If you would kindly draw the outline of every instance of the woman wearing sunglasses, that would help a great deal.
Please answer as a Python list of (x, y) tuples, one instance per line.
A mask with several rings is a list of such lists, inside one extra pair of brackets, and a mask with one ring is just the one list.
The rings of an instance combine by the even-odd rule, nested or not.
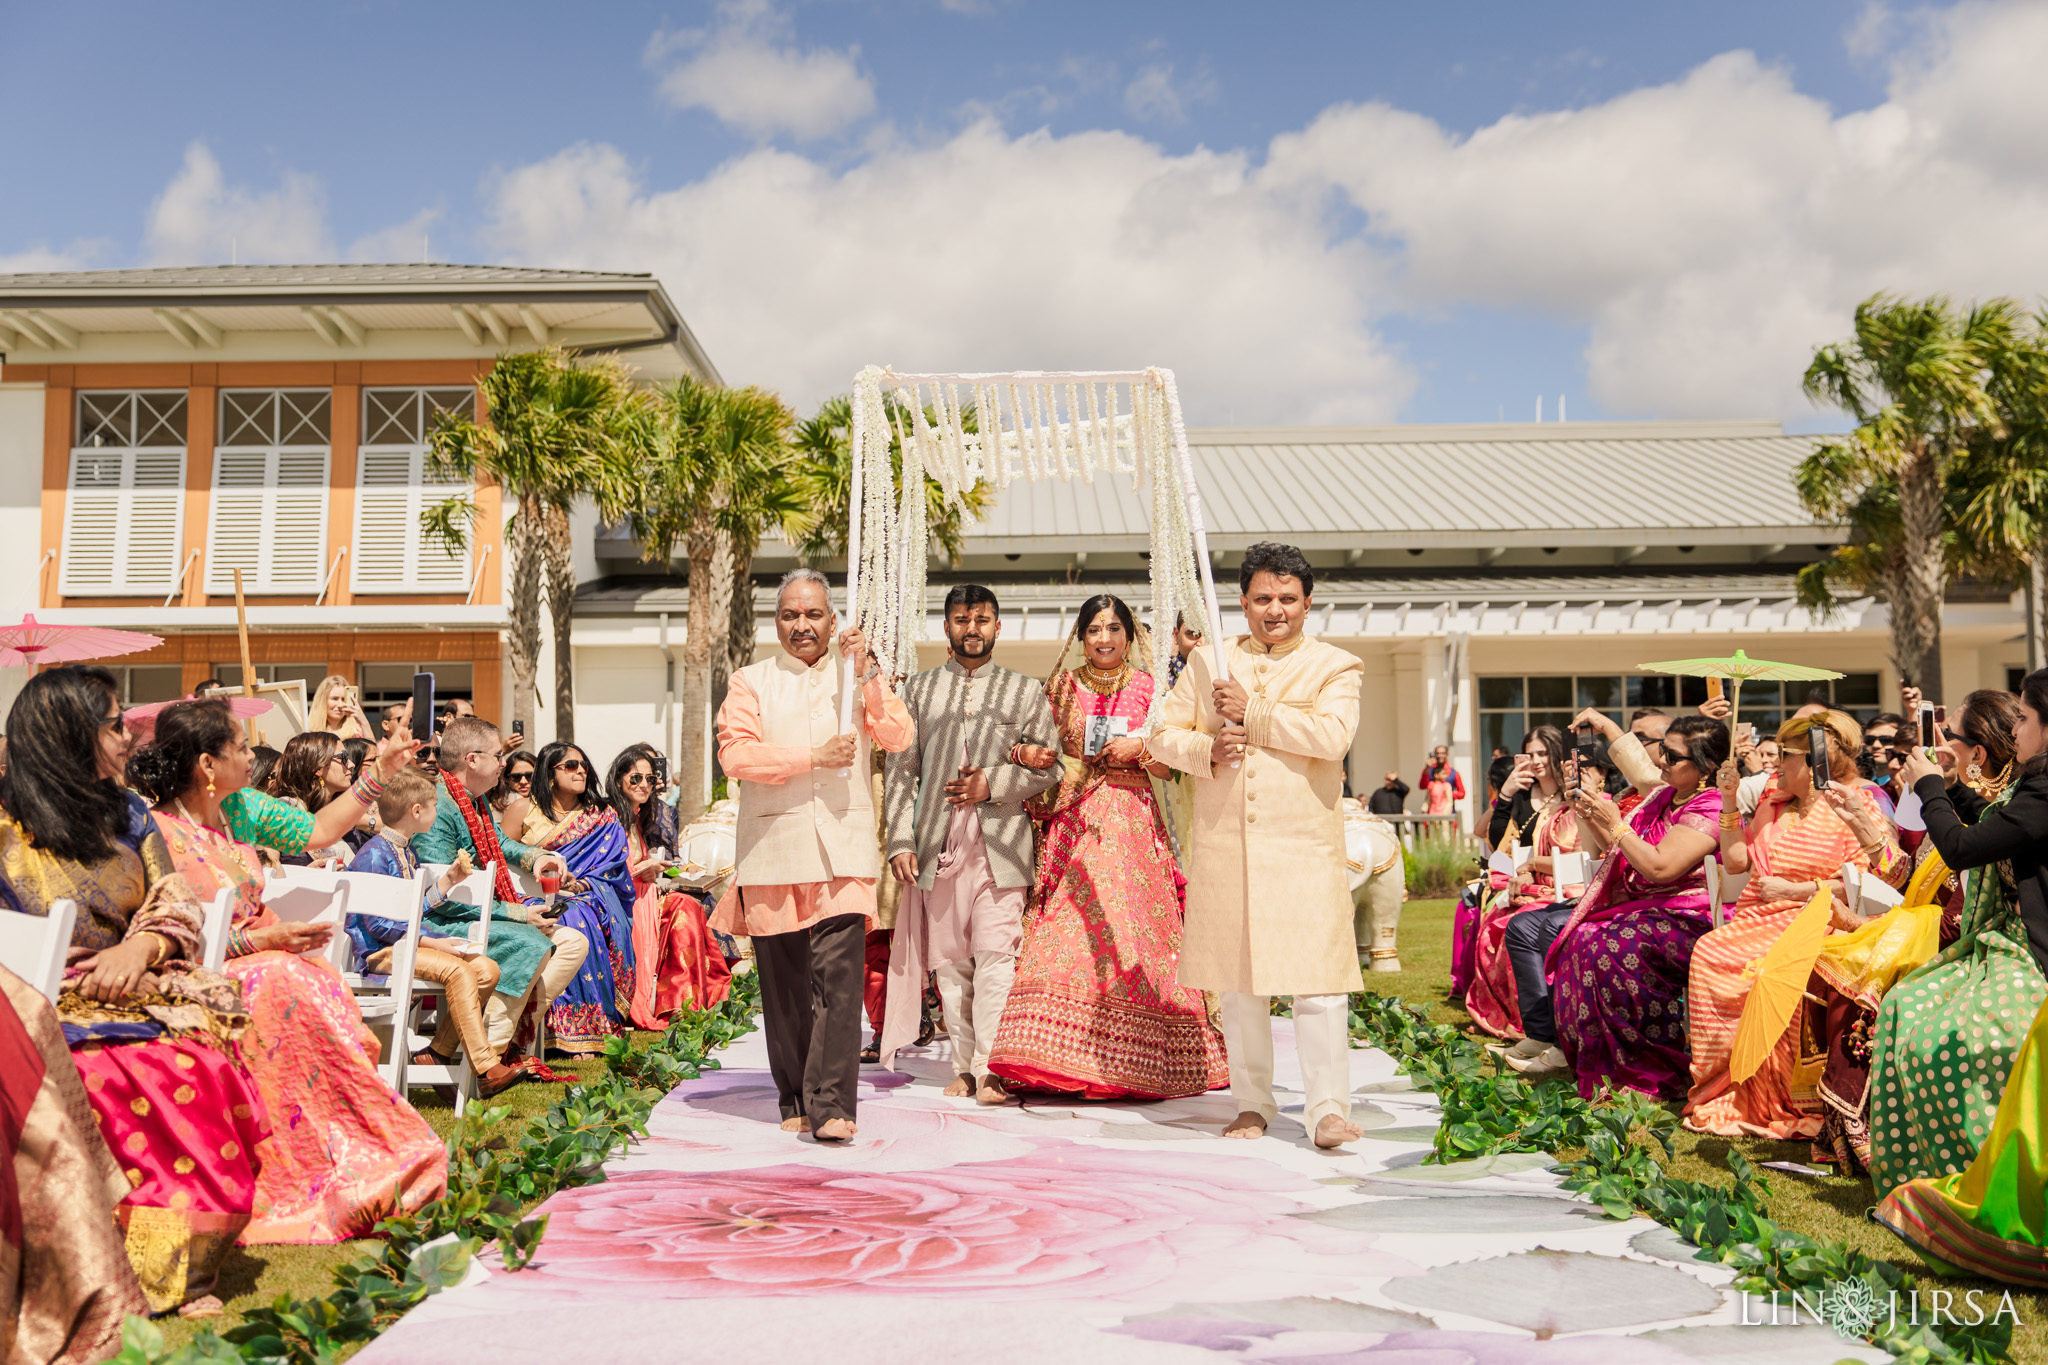
[(656, 795), (655, 749), (642, 743), (624, 750), (614, 761), (607, 778), (612, 806), (627, 834), (629, 863), (635, 889), (632, 917), (636, 970), (630, 1008), (631, 1023), (642, 1029), (663, 1029), (679, 1007), (709, 1008), (722, 1002), (730, 989), (730, 969), (708, 928), (706, 907), (699, 900), (677, 888), (663, 886), (661, 873), (666, 864), (660, 821), (663, 804)]
[(497, 785), (485, 799), (498, 814), (501, 829), (515, 831), (522, 829), (531, 806), (533, 783), (538, 766), (537, 756), (527, 751), (519, 750), (507, 756), (503, 772)]
[(581, 932), (591, 945), (586, 961), (549, 1009), (547, 1023), (552, 1043), (575, 1060), (598, 1056), (608, 1038), (625, 1035), (636, 975), (631, 916), (635, 895), (624, 828), (603, 795), (588, 756), (575, 744), (556, 742), (543, 747), (535, 766), (532, 801), (518, 837), (524, 843), (562, 856), (568, 868), (556, 905), (557, 923)]

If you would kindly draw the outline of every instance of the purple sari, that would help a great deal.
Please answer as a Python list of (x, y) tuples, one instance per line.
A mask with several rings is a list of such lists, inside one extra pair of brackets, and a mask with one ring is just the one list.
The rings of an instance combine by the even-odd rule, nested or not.
[[(1574, 1067), (1581, 1095), (1590, 1099), (1604, 1080), (1663, 1099), (1684, 1099), (1691, 1081), (1684, 996), (1694, 943), (1712, 927), (1703, 859), (1675, 883), (1651, 884), (1623, 856), (1611, 854), (1546, 956), (1546, 973), (1551, 983), (1559, 1045)], [(1717, 788), (1705, 787), (1674, 811), (1671, 787), (1660, 788), (1632, 814), (1628, 827), (1653, 846), (1675, 825), (1717, 836), (1722, 797)]]

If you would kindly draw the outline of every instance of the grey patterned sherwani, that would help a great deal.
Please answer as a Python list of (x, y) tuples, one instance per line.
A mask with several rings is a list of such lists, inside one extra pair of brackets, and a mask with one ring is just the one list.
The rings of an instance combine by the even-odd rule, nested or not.
[(970, 676), (956, 661), (912, 676), (903, 685), (901, 696), (916, 725), (916, 742), (906, 751), (886, 755), (887, 857), (910, 851), (917, 857), (919, 888), (930, 892), (945, 841), (950, 812), (943, 789), (965, 762), (984, 769), (990, 788), (990, 799), (979, 806), (981, 828), (995, 885), (1000, 888), (1030, 887), (1034, 875), (1033, 833), (1022, 802), (1058, 781), (1059, 766), (1037, 771), (1008, 761), (1011, 748), (1020, 743), (1059, 750), (1060, 739), (1042, 681), (987, 663)]

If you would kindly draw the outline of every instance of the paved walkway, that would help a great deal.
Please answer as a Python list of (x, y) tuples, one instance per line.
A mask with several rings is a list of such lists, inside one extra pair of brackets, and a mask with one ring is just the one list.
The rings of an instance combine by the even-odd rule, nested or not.
[[(726, 1069), (680, 1087), (655, 1109), (648, 1139), (615, 1164), (608, 1183), (558, 1194), (543, 1207), (552, 1219), (535, 1264), (436, 1296), (358, 1357), (367, 1364), (614, 1365), (683, 1361), (990, 1365), (1049, 1361), (1181, 1365), (1287, 1360), (1302, 1365), (1650, 1365), (1696, 1361), (1797, 1365), (1886, 1357), (1817, 1327), (1743, 1327), (1723, 1269), (1688, 1260), (1689, 1248), (1649, 1221), (1615, 1223), (1558, 1189), (1539, 1156), (1508, 1156), (1446, 1168), (1421, 1165), (1438, 1113), (1377, 1051), (1352, 1054), (1362, 1140), (1332, 1155), (1313, 1149), (1293, 1109), (1264, 1141), (1232, 1143), (1216, 1135), (1233, 1110), (1225, 1093), (1157, 1104), (1032, 1103), (991, 1109), (944, 1097), (945, 1045), (907, 1055), (907, 1074), (864, 1069), (858, 1141), (840, 1149), (782, 1133), (758, 1031), (723, 1053)], [(1286, 1020), (1276, 1020), (1281, 1086), (1298, 1086)]]

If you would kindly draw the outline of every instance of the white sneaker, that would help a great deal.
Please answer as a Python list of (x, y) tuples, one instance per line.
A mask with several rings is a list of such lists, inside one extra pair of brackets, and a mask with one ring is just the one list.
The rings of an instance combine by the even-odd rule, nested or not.
[(1546, 1045), (1534, 1058), (1517, 1058), (1511, 1052), (1506, 1058), (1508, 1066), (1527, 1079), (1542, 1079), (1569, 1074), (1570, 1068), (1568, 1061), (1562, 1051), (1553, 1045)]

